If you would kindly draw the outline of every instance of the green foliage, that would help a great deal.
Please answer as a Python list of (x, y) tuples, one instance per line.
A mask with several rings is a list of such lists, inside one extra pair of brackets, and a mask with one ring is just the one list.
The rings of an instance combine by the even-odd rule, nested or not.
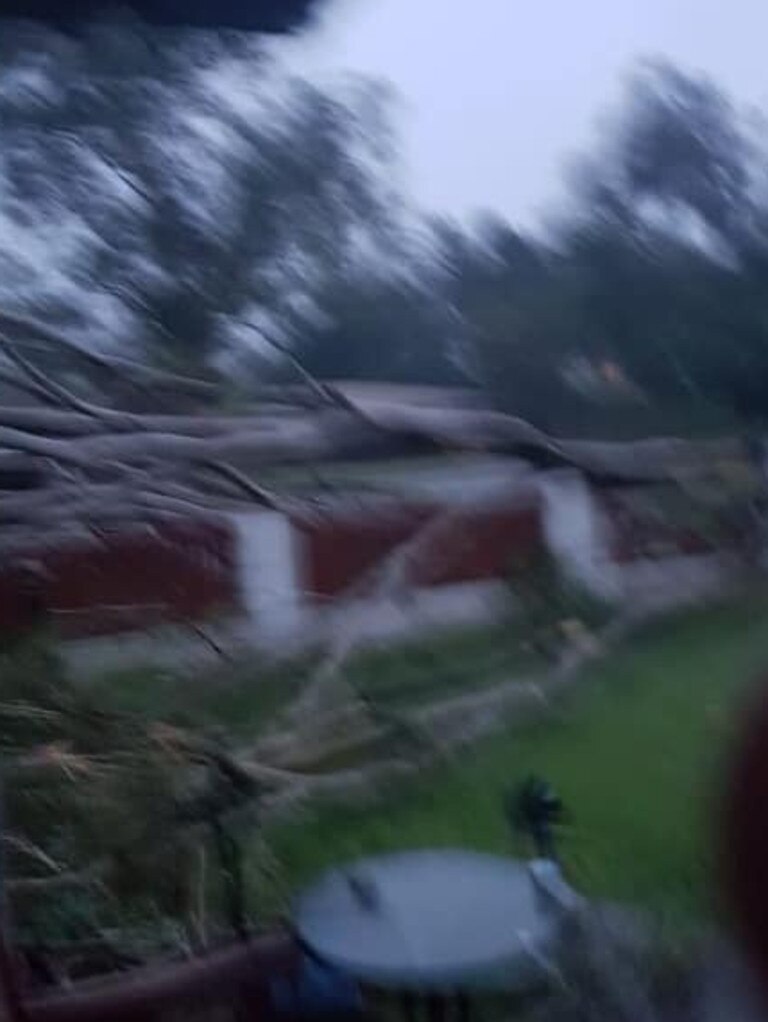
[[(10, 833), (20, 841), (7, 849), (11, 876), (50, 881), (50, 885), (14, 893), (17, 926), (23, 939), (31, 943), (72, 942), (113, 930), (126, 947), (139, 931), (145, 946), (159, 946), (179, 930), (196, 935), (201, 882), (212, 928), (222, 928), (223, 886), (209, 827), (212, 809), (255, 851), (248, 864), (246, 906), (257, 918), (273, 904), (280, 889), (274, 863), (256, 829), (257, 792), (239, 791), (239, 780), (215, 769), (217, 753), (253, 740), (317, 666), (315, 656), (283, 663), (246, 661), (200, 675), (153, 669), (124, 671), (76, 685), (65, 677), (46, 635), (41, 633), (19, 643), (1, 657), (0, 752), (4, 766)], [(532, 665), (517, 629), (507, 627), (444, 635), (391, 650), (369, 650), (352, 657), (346, 668), (349, 681), (384, 714), (398, 715), (403, 708), (501, 679)], [(314, 764), (314, 769), (338, 769), (379, 753), (392, 755), (392, 739), (379, 749), (352, 749), (346, 758)], [(56, 874), (72, 875), (75, 882), (56, 885)], [(205, 879), (200, 879), (201, 855), (208, 857)], [(19, 766), (31, 756), (38, 765)]]
[[(246, 807), (233, 817), (252, 850), (245, 865), (252, 906), (262, 917), (278, 907), (287, 889), (329, 864), (380, 850), (433, 845), (460, 845), (506, 852), (512, 842), (503, 814), (503, 795), (533, 772), (550, 780), (568, 808), (562, 847), (572, 879), (593, 894), (650, 905), (673, 915), (707, 911), (707, 860), (711, 850), (713, 774), (742, 686), (768, 652), (764, 635), (765, 603), (751, 602), (687, 613), (650, 628), (592, 670), (591, 682), (549, 722), (489, 739), (469, 755), (434, 771), (422, 783), (394, 789), (389, 803), (370, 811), (323, 806), (299, 823), (256, 832)], [(199, 853), (207, 844), (204, 828), (190, 820), (179, 827), (179, 811), (211, 796), (208, 776), (178, 754), (180, 740), (232, 731), (239, 745), (290, 693), (313, 666), (308, 663), (236, 672), (198, 684), (192, 679), (154, 673), (116, 676), (93, 686), (71, 687), (54, 669), (45, 643), (35, 643), (3, 661), (2, 736), (12, 834), (22, 835), (69, 872), (108, 859), (109, 867), (96, 884), (14, 895), (17, 919), (27, 940), (71, 940), (110, 930), (123, 933), (126, 945), (140, 932), (145, 950), (165, 943), (180, 927), (195, 932), (189, 892), (199, 884)], [(398, 711), (404, 706), (527, 672), (533, 663), (519, 647), (525, 625), (449, 635), (395, 650), (363, 652), (347, 666), (350, 680), (383, 707)], [(15, 776), (8, 769), (20, 752), (44, 747), (60, 753), (45, 771)], [(8, 849), (12, 875), (48, 877), (51, 870), (20, 849)], [(221, 887), (210, 847), (206, 891), (212, 914), (221, 924)], [(24, 717), (17, 711), (31, 704), (47, 713)], [(547, 591), (547, 571), (540, 572), (540, 587)]]
[(317, 294), (319, 321), (306, 324), (296, 342), (295, 353), (310, 372), (321, 378), (379, 380), (394, 382), (456, 385), (466, 382), (465, 375), (455, 363), (450, 348), (452, 328), (449, 311), (442, 302), (435, 301), (425, 267), (415, 259), (406, 262), (406, 273), (388, 268), (386, 274), (365, 269), (361, 273), (344, 266), (343, 275), (328, 278)]
[[(120, 711), (96, 691), (73, 684), (63, 674), (45, 641), (35, 636), (3, 655), (0, 709), (0, 747), (7, 811), (6, 850), (17, 925), (23, 939), (35, 943), (96, 937), (103, 931), (153, 923), (159, 939), (164, 939), (157, 923), (168, 919), (188, 928), (202, 898), (209, 899), (209, 890), (196, 891), (199, 855), (210, 843), (210, 822), (247, 808), (256, 793), (246, 789), (242, 780), (218, 768), (219, 756), (227, 750), (194, 721), (188, 729), (165, 722), (161, 716)], [(225, 925), (216, 909), (221, 894), (211, 904), (212, 926)], [(243, 817), (242, 823), (248, 830), (253, 822)]]
[[(54, 273), (37, 273), (19, 245), (0, 247), (4, 283), (20, 306), (81, 335), (109, 325), (111, 334), (148, 360), (238, 379), (230, 400), (246, 401), (256, 379), (285, 378), (296, 370), (264, 337), (300, 357), (317, 376), (446, 383), (474, 380), (502, 407), (555, 432), (627, 436), (667, 429), (685, 433), (731, 429), (737, 420), (763, 421), (767, 402), (768, 195), (763, 182), (766, 159), (748, 112), (735, 107), (711, 81), (662, 64), (644, 65), (634, 78), (605, 145), (579, 167), (570, 208), (546, 240), (522, 234), (498, 218), (487, 217), (470, 232), (446, 221), (432, 222), (424, 236), (412, 230), (403, 199), (391, 183), (394, 148), (386, 87), (364, 80), (331, 95), (296, 80), (271, 88), (275, 70), (251, 40), (179, 32), (158, 49), (140, 28), (102, 24), (77, 39), (59, 38), (27, 25), (3, 34), (0, 107), (4, 128), (2, 211), (32, 243), (72, 238)], [(225, 66), (243, 88), (241, 108), (210, 84)], [(57, 373), (65, 369), (60, 352), (34, 358)]]
[[(352, 262), (361, 246), (373, 250), (393, 233), (394, 211), (379, 171), (390, 160), (384, 91), (373, 82), (355, 82), (331, 95), (298, 80), (283, 81), (276, 92), (270, 80), (272, 69), (256, 41), (231, 34), (169, 33), (162, 46), (141, 26), (104, 22), (70, 39), (27, 26), (7, 29), (0, 44), (0, 115), (3, 121), (2, 211), (25, 237), (39, 244), (49, 230), (73, 239), (64, 259), (37, 274), (8, 243), (0, 251), (16, 301), (78, 331), (103, 329), (106, 317), (111, 335), (141, 357), (168, 367), (214, 372), (231, 363), (267, 330), (285, 338), (301, 325), (322, 278)], [(221, 73), (236, 78), (237, 105), (216, 82)], [(65, 278), (51, 285), (52, 268)]]
[(552, 431), (599, 436), (657, 434), (666, 428), (685, 433), (733, 429), (734, 420), (764, 421), (768, 392), (768, 344), (765, 334), (768, 198), (763, 182), (767, 153), (756, 142), (750, 112), (735, 108), (711, 81), (653, 63), (637, 73), (602, 149), (578, 167), (571, 206), (546, 243), (519, 234), (499, 220), (484, 224), (474, 235), (440, 223), (433, 228), (445, 299), (460, 314), (462, 365), (506, 408)]
[(610, 607), (574, 579), (566, 576), (551, 553), (543, 546), (531, 550), (515, 558), (510, 566), (507, 582), (514, 605), (514, 613), (520, 612), (519, 627), (525, 643), (548, 659), (556, 659), (567, 643), (568, 635), (564, 628), (575, 623), (579, 628), (590, 629), (606, 621), (610, 613)]
[(454, 632), (380, 651), (372, 650), (361, 652), (349, 662), (346, 671), (347, 677), (358, 691), (377, 705), (395, 709), (427, 703), (441, 696), (490, 685), (504, 678), (529, 669), (539, 661), (525, 645), (525, 625), (517, 618), (501, 626)]
[[(327, 866), (377, 852), (417, 847), (458, 846), (508, 854), (512, 840), (503, 812), (504, 793), (533, 772), (548, 779), (562, 798), (568, 815), (560, 845), (570, 879), (592, 895), (651, 907), (674, 920), (713, 911), (714, 889), (708, 867), (716, 847), (719, 762), (742, 691), (768, 655), (765, 602), (750, 602), (690, 612), (651, 627), (590, 671), (590, 681), (552, 719), (524, 732), (513, 730), (489, 739), (464, 758), (397, 792), (385, 805), (367, 809), (323, 808), (301, 823), (281, 826), (269, 838), (291, 884), (302, 884)], [(519, 843), (512, 846), (517, 853), (529, 854), (530, 848)]]

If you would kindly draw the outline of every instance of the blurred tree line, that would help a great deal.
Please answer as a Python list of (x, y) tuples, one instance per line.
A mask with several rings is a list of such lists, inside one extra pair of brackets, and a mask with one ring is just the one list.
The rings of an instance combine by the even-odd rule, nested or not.
[(651, 62), (635, 73), (621, 108), (598, 151), (575, 167), (569, 205), (545, 240), (521, 236), (501, 221), (486, 222), (477, 240), (445, 226), (438, 231), (447, 294), (461, 314), (465, 330), (463, 356), (466, 369), (496, 395), (500, 404), (548, 428), (565, 429), (659, 430), (667, 421), (682, 429), (761, 419), (768, 395), (768, 276), (768, 205), (765, 186), (768, 161), (760, 144), (759, 122), (733, 107), (712, 83)]
[(299, 363), (315, 376), (480, 385), (498, 405), (555, 432), (623, 434), (671, 428), (687, 431), (761, 420), (768, 386), (768, 189), (760, 118), (733, 105), (712, 82), (652, 62), (640, 67), (602, 144), (576, 167), (566, 208), (545, 232), (522, 234), (498, 216), (485, 216), (469, 226), (413, 212), (399, 187), (390, 95), (378, 82), (353, 79), (324, 90), (287, 76), (262, 42), (234, 33), (150, 32), (136, 23), (103, 22), (78, 35), (63, 36), (21, 24), (0, 39), (0, 217), (0, 289), (4, 308), (33, 314), (96, 346), (168, 368), (231, 380), (231, 392), (245, 397), (254, 382), (290, 377)]

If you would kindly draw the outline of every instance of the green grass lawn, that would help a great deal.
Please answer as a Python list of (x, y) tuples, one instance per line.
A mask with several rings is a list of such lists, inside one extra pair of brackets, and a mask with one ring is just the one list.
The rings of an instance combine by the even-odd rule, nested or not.
[(320, 807), (300, 823), (278, 827), (268, 836), (290, 887), (301, 884), (325, 866), (369, 853), (403, 848), (448, 845), (507, 852), (514, 846), (502, 814), (503, 793), (532, 770), (547, 777), (563, 796), (571, 817), (562, 837), (562, 851), (571, 880), (591, 894), (648, 906), (675, 917), (708, 914), (713, 886), (707, 882), (708, 860), (715, 843), (718, 765), (741, 689), (768, 658), (768, 611), (764, 603), (752, 602), (686, 613), (645, 630), (595, 668), (567, 704), (559, 706), (556, 719), (523, 732), (507, 731), (487, 741), (449, 767), (439, 769), (372, 808), (354, 811), (340, 807)]
[[(176, 723), (221, 730), (245, 742), (254, 737), (311, 674), (318, 661), (312, 656), (281, 662), (270, 662), (255, 655), (250, 659), (190, 678), (187, 673), (160, 668), (139, 668), (110, 673), (88, 684), (98, 705)], [(345, 677), (356, 689), (390, 709), (418, 705), (440, 696), (492, 684), (501, 679), (521, 674), (539, 667), (538, 659), (523, 647), (521, 626), (511, 621), (498, 626), (462, 630), (393, 647), (364, 649), (344, 662)]]
[[(706, 913), (712, 886), (706, 882), (708, 855), (715, 843), (713, 795), (717, 788), (717, 766), (741, 688), (768, 659), (768, 603), (755, 600), (683, 614), (651, 627), (595, 666), (553, 720), (532, 729), (502, 733), (462, 756), (454, 765), (430, 772), (367, 811), (323, 806), (299, 823), (274, 829), (267, 835), (292, 889), (327, 865), (376, 851), (452, 844), (501, 852), (515, 848), (502, 813), (503, 793), (531, 771), (545, 775), (561, 793), (571, 816), (562, 838), (562, 851), (572, 880), (591, 893), (650, 906), (676, 915)], [(134, 671), (110, 676), (95, 686), (97, 698), (124, 710), (214, 729), (247, 743), (293, 692), (312, 668), (311, 658), (300, 663), (274, 664), (253, 662), (222, 670), (221, 676), (193, 679), (166, 671)], [(537, 665), (521, 647), (519, 628), (505, 626), (457, 633), (393, 649), (362, 652), (345, 666), (353, 685), (395, 708), (528, 672)]]

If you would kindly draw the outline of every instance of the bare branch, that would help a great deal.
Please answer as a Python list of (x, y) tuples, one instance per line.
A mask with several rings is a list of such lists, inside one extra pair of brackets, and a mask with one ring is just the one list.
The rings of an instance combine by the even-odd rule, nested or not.
[(58, 408), (62, 405), (59, 399), (52, 396), (48, 389), (33, 381), (27, 376), (15, 373), (0, 366), (0, 381), (49, 405), (53, 405)]
[(103, 887), (104, 864), (99, 864), (85, 869), (60, 872), (48, 877), (23, 877), (11, 878), (6, 881), (6, 887), (9, 893), (16, 894), (43, 893), (49, 894), (70, 887)]
[(35, 844), (27, 839), (18, 835), (7, 833), (0, 835), (0, 839), (8, 846), (13, 848), (44, 866), (54, 874), (61, 874), (64, 868), (48, 855), (45, 851)]
[(242, 319), (235, 319), (234, 322), (258, 334), (268, 345), (281, 354), (309, 389), (313, 393), (319, 398), (322, 404), (328, 404), (333, 406), (350, 408), (351, 406), (347, 399), (342, 397), (337, 390), (316, 379), (314, 375), (310, 373), (288, 345), (281, 342), (262, 327), (250, 321)]
[(277, 507), (278, 503), (274, 495), (251, 479), (236, 468), (224, 462), (203, 462), (205, 466), (215, 473), (219, 474), (236, 485), (247, 495), (259, 503), (271, 508)]
[(67, 335), (54, 330), (32, 317), (0, 310), (0, 328), (15, 339), (17, 334), (39, 340), (52, 349), (65, 349), (101, 372), (109, 374), (123, 384), (128, 383), (134, 386), (143, 384), (142, 393), (146, 393), (145, 386), (152, 386), (181, 391), (200, 398), (213, 398), (219, 394), (218, 386), (208, 381), (196, 379), (152, 368), (125, 358), (104, 354), (80, 344)]
[[(623, 443), (600, 443), (554, 439), (522, 420), (500, 413), (461, 409), (423, 408), (368, 399), (357, 403), (355, 410), (327, 409), (311, 413), (302, 410), (293, 416), (277, 415), (214, 418), (173, 416), (147, 417), (86, 406), (86, 412), (103, 421), (105, 433), (78, 437), (69, 442), (31, 436), (22, 429), (0, 428), (0, 445), (79, 465), (93, 465), (100, 462), (144, 462), (152, 459), (195, 462), (225, 461), (231, 464), (244, 460), (252, 464), (284, 464), (440, 449), (522, 454), (625, 479), (665, 479), (676, 473), (702, 474), (711, 470), (712, 462), (742, 457), (738, 440), (696, 441), (662, 438)], [(70, 430), (84, 426), (83, 421), (56, 419), (50, 410), (47, 421)], [(18, 409), (9, 411), (5, 417), (19, 419)], [(38, 422), (45, 424), (44, 410), (37, 410)]]
[(52, 130), (53, 134), (89, 155), (95, 157), (138, 197), (151, 206), (155, 202), (155, 198), (148, 192), (141, 188), (130, 174), (126, 173), (116, 160), (112, 159), (109, 155), (97, 150), (92, 146), (87, 144), (84, 139), (75, 132), (60, 127)]
[(47, 375), (40, 371), (15, 350), (14, 345), (0, 332), (0, 348), (11, 361), (15, 363), (40, 390), (46, 392), (51, 400), (65, 407), (70, 407), (82, 413), (109, 420), (110, 412), (106, 409), (101, 409), (82, 400)]
[[(257, 745), (258, 754), (274, 762), (285, 763), (294, 760), (297, 750), (301, 756), (311, 755), (313, 745), (328, 743), (327, 733), (333, 734), (339, 730), (349, 731), (349, 722), (342, 719), (355, 705), (366, 717), (370, 708), (361, 704), (356, 694), (340, 676), (341, 668), (363, 639), (365, 632), (358, 618), (353, 613), (332, 637), (328, 651), (296, 698), (283, 713), (283, 730), (267, 732)], [(444, 509), (435, 514), (380, 562), (348, 588), (341, 598), (342, 603), (365, 596), (382, 600), (397, 597), (410, 588), (414, 568), (433, 548), (437, 542), (443, 543), (461, 516), (457, 509)], [(356, 721), (355, 732), (361, 731), (361, 722)], [(285, 721), (292, 730), (285, 732)]]

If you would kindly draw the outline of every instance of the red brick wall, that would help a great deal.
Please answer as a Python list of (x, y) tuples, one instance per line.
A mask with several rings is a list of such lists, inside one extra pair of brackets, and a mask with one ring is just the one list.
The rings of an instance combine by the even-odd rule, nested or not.
[(725, 526), (720, 530), (716, 541), (714, 536), (706, 536), (701, 531), (655, 518), (633, 503), (631, 491), (619, 490), (615, 492), (604, 490), (597, 493), (598, 502), (611, 525), (611, 551), (613, 559), (618, 563), (628, 563), (640, 559), (658, 559), (670, 556), (702, 554), (714, 551), (727, 540)]
[[(504, 508), (463, 510), (447, 519), (416, 557), (412, 566), (411, 579), (415, 585), (429, 586), (506, 577), (514, 556), (534, 549), (542, 539), (538, 504), (532, 498), (529, 502)], [(355, 515), (338, 516), (315, 522), (294, 522), (303, 539), (304, 588), (318, 601), (340, 594), (377, 565), (385, 555), (412, 535), (429, 519), (444, 512), (434, 507), (422, 505), (407, 507), (375, 515), (369, 511)]]
[(33, 551), (0, 565), (0, 635), (24, 627), (26, 610), (22, 593), (23, 585), (20, 563), (25, 559), (34, 559), (46, 572), (41, 587), (41, 596), (59, 633), (68, 636), (97, 635), (150, 626), (165, 622), (193, 621), (235, 609), (237, 601), (234, 539), (229, 526), (191, 520), (130, 532), (106, 534), (97, 541), (81, 541), (55, 550)]
[[(59, 634), (65, 637), (104, 635), (170, 623), (204, 620), (219, 613), (236, 613), (239, 605), (236, 535), (228, 525), (193, 520), (107, 535), (92, 541), (79, 541), (57, 549), (30, 551), (0, 565), (0, 636), (27, 626), (32, 615), (24, 594), (23, 561), (34, 560), (43, 568), (40, 599)], [(313, 521), (292, 521), (302, 540), (303, 590), (319, 602), (343, 593), (434, 515), (443, 521), (430, 544), (420, 549), (410, 568), (414, 585), (429, 586), (506, 577), (514, 557), (535, 549), (541, 541), (539, 506), (535, 497), (506, 507), (465, 509), (446, 518), (444, 510), (431, 506), (401, 504), (382, 513), (370, 510)]]

